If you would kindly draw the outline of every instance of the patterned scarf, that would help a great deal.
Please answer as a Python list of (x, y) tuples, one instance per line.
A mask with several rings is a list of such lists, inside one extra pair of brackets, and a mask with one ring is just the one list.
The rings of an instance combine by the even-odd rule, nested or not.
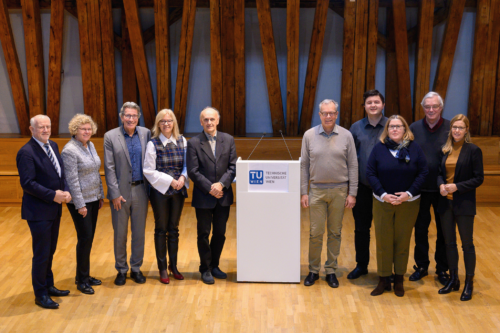
[(392, 150), (396, 150), (397, 152), (395, 157), (401, 160), (406, 160), (404, 161), (409, 164), (410, 158), (408, 147), (411, 141), (407, 140), (403, 140), (402, 144), (398, 144), (388, 137), (386, 137), (384, 141), (384, 143), (388, 149)]

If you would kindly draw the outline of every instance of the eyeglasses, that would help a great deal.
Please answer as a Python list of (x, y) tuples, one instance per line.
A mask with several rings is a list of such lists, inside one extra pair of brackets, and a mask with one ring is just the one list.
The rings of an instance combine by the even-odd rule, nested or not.
[(124, 118), (129, 119), (138, 119), (138, 115), (129, 114), (125, 114), (124, 117)]
[(442, 105), (425, 105), (422, 107), (426, 110), (430, 110), (432, 109), (437, 110), (442, 107), (440, 106)]
[(405, 125), (391, 125), (387, 127), (391, 130), (398, 130), (405, 127), (403, 126)]
[(92, 132), (92, 128), (79, 128), (77, 129), (83, 132)]
[(463, 131), (467, 128), (466, 127), (456, 126), (452, 126), (452, 130), (457, 131)]
[(334, 112), (320, 112), (321, 115), (325, 117), (333, 117), (337, 115), (338, 113), (338, 111)]
[(170, 124), (173, 123), (173, 120), (169, 119), (171, 120), (163, 120), (159, 121), (160, 126), (161, 125), (165, 125), (166, 123)]

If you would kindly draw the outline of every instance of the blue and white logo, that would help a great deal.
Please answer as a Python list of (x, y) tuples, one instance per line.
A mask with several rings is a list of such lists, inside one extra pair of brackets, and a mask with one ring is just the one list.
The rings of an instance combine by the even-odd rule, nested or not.
[(255, 184), (259, 185), (260, 184), (264, 184), (264, 177), (263, 170), (250, 170), (249, 173), (249, 184)]

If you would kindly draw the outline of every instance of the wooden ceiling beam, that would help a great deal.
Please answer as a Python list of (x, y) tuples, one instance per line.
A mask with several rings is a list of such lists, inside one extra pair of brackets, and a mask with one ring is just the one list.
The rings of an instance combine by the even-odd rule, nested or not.
[(156, 57), (157, 95), (157, 102), (158, 110), (161, 110), (165, 108), (171, 108), (172, 103), (171, 98), (171, 78), (170, 55), (170, 41), (169, 18), (169, 10), (168, 6), (169, 0), (155, 0), (155, 7), (154, 12), (155, 18), (154, 33), (155, 31)]
[(287, 121), (287, 136), (298, 136), (299, 118), (299, 45), (299, 28), (300, 6), (300, 0), (288, 0), (287, 15)]

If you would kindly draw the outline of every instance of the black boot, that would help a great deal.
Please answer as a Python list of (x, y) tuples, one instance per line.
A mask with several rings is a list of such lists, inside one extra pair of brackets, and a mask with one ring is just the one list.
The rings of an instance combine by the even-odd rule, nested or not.
[(380, 295), (385, 291), (391, 291), (391, 286), (390, 277), (379, 277), (379, 282), (376, 288), (371, 292), (371, 296), (376, 296)]
[(396, 296), (400, 297), (404, 296), (405, 291), (404, 290), (404, 275), (401, 275), (395, 274), (394, 281), (394, 291)]
[(182, 274), (178, 271), (177, 266), (178, 241), (178, 237), (173, 237), (169, 235), (168, 240), (168, 246), (169, 264), (168, 268), (169, 270), (173, 275), (175, 279), (179, 280), (183, 280), (184, 278)]
[(471, 300), (473, 291), (473, 279), (474, 275), (466, 275), (466, 278), (463, 292), (460, 299), (462, 301), (466, 301)]
[(167, 269), (167, 262), (166, 258), (167, 252), (166, 235), (163, 233), (159, 233), (155, 232), (154, 239), (156, 256), (157, 260), (158, 267), (160, 271), (163, 271)]
[(451, 292), (452, 290), (455, 291), (459, 290), (460, 286), (460, 282), (458, 276), (458, 270), (451, 270), (450, 268), (450, 278), (447, 284), (443, 288), (439, 289), (438, 293), (441, 294), (447, 294)]

